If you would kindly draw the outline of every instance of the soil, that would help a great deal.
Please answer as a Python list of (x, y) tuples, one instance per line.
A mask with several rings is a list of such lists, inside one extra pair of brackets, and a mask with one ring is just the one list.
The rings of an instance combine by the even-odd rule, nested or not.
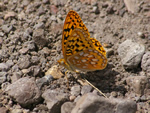
[[(150, 4), (148, 0), (144, 0), (139, 3), (139, 9), (134, 13), (128, 10), (123, 0), (105, 0), (101, 1), (93, 0), (63, 0), (59, 1), (47, 0), (37, 1), (32, 0), (31, 2), (27, 0), (23, 1), (16, 1), (2, 0), (0, 3), (0, 48), (1, 50), (0, 63), (5, 63), (9, 60), (13, 60), (13, 65), (8, 68), (7, 72), (7, 78), (1, 85), (7, 82), (12, 83), (12, 77), (14, 70), (13, 66), (18, 65), (19, 67), (19, 71), (25, 71), (22, 69), (28, 69), (33, 66), (39, 66), (41, 72), (36, 72), (39, 74), (28, 73), (28, 72), (21, 74), (20, 78), (27, 76), (34, 77), (37, 79), (44, 77), (49, 68), (55, 65), (57, 65), (63, 74), (61, 78), (53, 80), (51, 83), (41, 88), (42, 91), (44, 91), (48, 88), (59, 91), (60, 90), (70, 94), (70, 88), (68, 89), (67, 85), (67, 81), (64, 75), (66, 70), (65, 68), (58, 65), (57, 60), (63, 58), (61, 46), (62, 34), (64, 21), (67, 14), (70, 10), (75, 10), (79, 14), (90, 33), (90, 36), (95, 38), (106, 48), (106, 52), (110, 48), (112, 52), (107, 56), (108, 60), (108, 66), (103, 70), (98, 71), (83, 73), (82, 75), (104, 93), (108, 97), (115, 95), (114, 98), (125, 98), (133, 100), (137, 103), (138, 108), (137, 113), (141, 113), (148, 112), (150, 105), (149, 100), (136, 100), (136, 97), (142, 97), (143, 95), (138, 95), (130, 89), (125, 80), (130, 76), (138, 76), (144, 74), (150, 82), (150, 76), (146, 75), (145, 71), (141, 68), (141, 64), (135, 69), (126, 70), (123, 66), (117, 50), (120, 44), (126, 40), (129, 39), (133, 40), (138, 43), (142, 44), (146, 47), (145, 53), (150, 50)], [(67, 75), (69, 80), (69, 88), (77, 84), (82, 86), (77, 79), (76, 73), (70, 71)], [(31, 60), (27, 66), (21, 67), (19, 64), (19, 60), (23, 55), (28, 55)], [(34, 56), (40, 60), (34, 62), (32, 58)], [(7, 95), (5, 93), (1, 93), (1, 98)], [(14, 102), (10, 108), (18, 104)], [(149, 97), (149, 93), (147, 93), (143, 96)], [(28, 45), (28, 50), (21, 48), (26, 48)], [(40, 104), (46, 105), (42, 101)], [(33, 112), (33, 108), (28, 111)], [(4, 25), (7, 25), (5, 30)]]

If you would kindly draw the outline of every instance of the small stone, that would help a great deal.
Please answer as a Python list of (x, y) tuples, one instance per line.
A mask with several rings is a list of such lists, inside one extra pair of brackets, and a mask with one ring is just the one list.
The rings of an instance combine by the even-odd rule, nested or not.
[(19, 71), (19, 67), (16, 63), (12, 68), (13, 73), (14, 72), (18, 72)]
[(5, 107), (0, 107), (0, 109), (1, 113), (8, 113), (9, 110)]
[(9, 84), (10, 86), (10, 83), (9, 82), (5, 82), (1, 84), (1, 87), (2, 91), (6, 91), (4, 90), (6, 89)]
[(106, 56), (109, 57), (114, 54), (114, 50), (111, 48), (105, 48), (106, 52)]
[(124, 0), (124, 2), (129, 12), (133, 13), (137, 13), (139, 10), (139, 6), (138, 6), (140, 1), (134, 0)]
[(20, 69), (25, 69), (29, 67), (31, 63), (29, 58), (31, 58), (27, 55), (20, 57), (18, 61), (18, 65)]
[(50, 10), (52, 14), (57, 14), (58, 10), (58, 8), (54, 5), (50, 5)]
[(22, 69), (21, 72), (26, 75), (27, 74), (31, 71), (28, 69)]
[(81, 94), (83, 95), (92, 91), (93, 88), (89, 85), (84, 85), (81, 90)]
[(44, 30), (42, 29), (36, 29), (33, 33), (33, 38), (34, 42), (38, 45), (36, 46), (43, 47), (49, 42), (47, 41), (49, 40), (45, 39), (44, 34)]
[(11, 79), (12, 83), (13, 83), (19, 79), (20, 79), (23, 74), (20, 70), (19, 72), (13, 72), (12, 77), (11, 75)]
[(23, 46), (24, 48), (28, 48), (30, 50), (35, 50), (36, 46), (35, 48), (35, 44), (34, 41), (28, 41), (24, 43)]
[(128, 85), (130, 89), (128, 90), (133, 90), (136, 94), (140, 95), (140, 96), (144, 94), (145, 87), (148, 82), (147, 77), (145, 76), (131, 76), (126, 79), (127, 85)]
[(150, 77), (150, 52), (146, 52), (143, 56), (141, 66), (141, 68), (148, 74), (146, 75)]
[(53, 80), (53, 76), (49, 75), (47, 75), (41, 78), (36, 80), (36, 82), (37, 86), (41, 89), (44, 85), (48, 84)]
[(14, 108), (16, 109), (12, 109), (11, 113), (22, 113), (24, 111), (22, 109), (18, 109)]
[(38, 14), (39, 16), (46, 13), (45, 12), (45, 11), (43, 6), (41, 5), (38, 10)]
[(98, 7), (96, 6), (93, 7), (93, 11), (95, 14), (99, 14), (100, 12)]
[(53, 90), (49, 89), (45, 91), (42, 95), (42, 96), (44, 99), (47, 105), (47, 106), (50, 111), (49, 113), (60, 113), (60, 110), (62, 103), (66, 102), (68, 99), (68, 95), (65, 93), (60, 92)]
[(7, 66), (12, 67), (14, 64), (15, 63), (11, 60), (9, 60), (6, 62)]
[[(34, 29), (43, 29), (44, 27), (44, 23), (42, 22), (38, 22), (38, 23), (34, 25)], [(37, 35), (38, 35), (38, 34), (37, 33)]]
[(0, 72), (0, 84), (4, 83), (7, 79), (7, 72)]
[(45, 74), (46, 75), (52, 75), (54, 77), (52, 78), (58, 79), (62, 77), (63, 75), (59, 69), (57, 65), (55, 65), (49, 69), (48, 70)]
[(43, 0), (41, 1), (45, 4), (49, 3), (49, 0)]
[(15, 17), (16, 13), (15, 15), (15, 12), (7, 12), (4, 17), (4, 20), (6, 20), (11, 17)]
[(18, 14), (18, 19), (20, 20), (24, 20), (25, 18), (25, 14), (23, 10), (22, 12)]
[(141, 44), (135, 43), (137, 42), (133, 42), (132, 40), (127, 40), (125, 41), (119, 45), (118, 50), (117, 50), (119, 55), (121, 59), (121, 61), (125, 69), (132, 69), (137, 68), (145, 51), (145, 46)]
[(111, 91), (111, 96), (113, 97), (117, 97), (117, 92), (113, 91), (112, 93)]
[(31, 75), (35, 77), (41, 74), (41, 70), (39, 66), (32, 66), (28, 69), (30, 70), (30, 74), (33, 74)]
[(75, 106), (71, 112), (72, 113), (94, 113), (92, 112), (97, 113), (111, 113), (115, 112), (120, 113), (136, 113), (137, 107), (136, 103), (133, 101), (129, 100), (117, 99), (113, 98), (109, 99), (102, 97), (92, 93), (88, 93), (84, 95), (77, 101)]
[(71, 101), (75, 100), (76, 96), (71, 96), (69, 97), (70, 101)]
[(31, 58), (31, 62), (34, 64), (38, 64), (39, 62), (39, 57), (37, 56), (32, 56)]
[(23, 48), (18, 51), (22, 54), (26, 54), (29, 50), (28, 48)]
[(75, 103), (69, 102), (65, 102), (61, 107), (61, 113), (71, 113), (71, 112), (75, 105)]
[(76, 96), (78, 96), (80, 93), (81, 89), (79, 85), (75, 85), (77, 86), (73, 86), (71, 89), (71, 95)]
[(5, 63), (0, 63), (0, 71), (5, 71), (9, 70), (9, 66)]
[(25, 78), (21, 78), (15, 82), (9, 85), (8, 86), (5, 91), (9, 96), (13, 97), (14, 101), (15, 101), (21, 105), (21, 106), (25, 107), (30, 106), (34, 103), (34, 104), (38, 103), (41, 100), (40, 95), (41, 97), (41, 92), (37, 86), (35, 82), (35, 79), (34, 78), (24, 77)]
[(144, 33), (140, 32), (137, 33), (139, 37), (144, 38), (145, 37)]
[(6, 25), (2, 25), (1, 29), (2, 27), (2, 29), (5, 33), (9, 33), (13, 28), (13, 26), (11, 24), (10, 26), (5, 24)]
[(53, 21), (56, 21), (56, 17), (57, 16), (53, 15), (49, 18)]

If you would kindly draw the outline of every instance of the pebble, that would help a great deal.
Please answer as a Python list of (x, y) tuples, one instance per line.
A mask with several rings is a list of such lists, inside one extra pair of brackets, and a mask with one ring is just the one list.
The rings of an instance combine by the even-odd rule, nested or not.
[(137, 68), (139, 64), (141, 61), (141, 59), (145, 51), (145, 46), (136, 42), (132, 42), (134, 41), (128, 39), (128, 40), (125, 41), (119, 45), (118, 50), (117, 50), (119, 55), (121, 59), (121, 61), (125, 69), (132, 69)]
[(7, 86), (7, 89), (6, 87), (5, 91), (9, 96), (13, 97), (13, 99), (21, 105), (25, 107), (32, 105), (34, 102), (34, 104), (40, 102), (41, 98), (41, 92), (37, 86), (35, 82), (35, 79), (34, 78), (24, 77), (25, 78), (21, 78), (15, 82)]
[(73, 86), (71, 89), (71, 95), (74, 96), (78, 96), (80, 93), (81, 89), (79, 85), (75, 85), (77, 86)]
[(4, 63), (0, 63), (0, 71), (8, 71), (10, 67), (9, 68), (8, 64)]

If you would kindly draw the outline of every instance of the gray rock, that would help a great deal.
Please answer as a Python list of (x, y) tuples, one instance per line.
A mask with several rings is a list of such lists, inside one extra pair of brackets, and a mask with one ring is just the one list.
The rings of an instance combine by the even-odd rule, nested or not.
[(34, 42), (38, 45), (36, 46), (43, 47), (48, 43), (48, 41), (44, 36), (44, 30), (42, 29), (36, 29), (33, 33), (33, 38)]
[(141, 59), (145, 51), (145, 49), (144, 45), (136, 43), (131, 40), (127, 40), (125, 41), (119, 45), (118, 51), (117, 49), (119, 55), (121, 59), (121, 61), (125, 69), (130, 69), (137, 68), (137, 67), (141, 61)]
[(13, 83), (19, 79), (20, 79), (23, 74), (21, 71), (17, 71), (19, 72), (13, 72), (12, 77), (11, 75), (11, 79), (12, 83)]
[(38, 56), (32, 56), (31, 59), (31, 61), (33, 64), (37, 64), (39, 61), (40, 60)]
[(5, 82), (1, 84), (1, 87), (2, 91), (6, 91), (4, 90), (6, 89), (9, 84), (10, 86), (10, 83), (9, 82)]
[(34, 12), (35, 10), (34, 4), (29, 4), (27, 7), (25, 12), (28, 14)]
[(10, 26), (5, 24), (6, 25), (2, 25), (2, 29), (5, 33), (9, 33), (13, 28), (13, 26), (11, 24)]
[(140, 10), (139, 3), (140, 5), (140, 1), (136, 0), (124, 0), (124, 2), (126, 6), (128, 11), (132, 13), (136, 13)]
[(35, 50), (35, 43), (32, 41), (28, 41), (24, 43), (23, 46), (24, 48), (28, 48), (30, 50)]
[(4, 83), (7, 79), (7, 72), (0, 72), (0, 84)]
[(9, 66), (5, 63), (0, 63), (0, 71), (8, 71), (9, 70)]
[(32, 76), (36, 76), (41, 74), (41, 70), (39, 66), (32, 66), (28, 69), (30, 70), (30, 74), (32, 74)]
[(12, 70), (11, 68), (12, 72), (18, 72), (19, 71), (19, 67), (16, 63), (12, 68)]
[(71, 113), (71, 112), (75, 105), (75, 103), (71, 102), (65, 102), (61, 107), (61, 113)]
[(9, 110), (5, 107), (0, 107), (0, 109), (1, 113), (8, 113)]
[(90, 93), (91, 92), (93, 88), (89, 85), (84, 85), (81, 90), (81, 94), (83, 95), (87, 93)]
[(95, 14), (99, 14), (100, 12), (98, 7), (96, 6), (94, 6), (92, 10)]
[(5, 63), (10, 67), (12, 67), (14, 64), (15, 63), (11, 60), (9, 60)]
[(26, 54), (29, 50), (28, 48), (23, 48), (18, 51), (22, 54)]
[(57, 16), (53, 15), (49, 18), (53, 21), (56, 21), (56, 17)]
[(68, 95), (65, 93), (60, 92), (53, 90), (49, 90), (51, 89), (47, 90), (42, 94), (42, 96), (44, 99), (47, 105), (47, 106), (50, 111), (49, 113), (60, 113), (61, 105), (68, 100)]
[(144, 92), (146, 85), (148, 82), (148, 80), (146, 76), (128, 76), (130, 77), (126, 78), (127, 86), (128, 84), (129, 88), (128, 90), (134, 91), (134, 92), (140, 96), (144, 94)]
[(38, 15), (46, 14), (45, 13), (45, 11), (43, 6), (41, 5), (38, 10)]
[(80, 86), (78, 85), (74, 86), (71, 88), (71, 95), (76, 96), (78, 96), (80, 94), (81, 90)]
[(31, 106), (34, 102), (34, 104), (38, 103), (41, 99), (41, 92), (37, 86), (35, 81), (34, 78), (24, 77), (9, 85), (8, 86), (5, 91), (9, 96), (13, 97), (14, 101), (18, 102), (21, 106), (26, 107)]
[(12, 109), (11, 112), (12, 113), (23, 113), (23, 110), (18, 108), (14, 108), (16, 109)]
[(45, 4), (49, 3), (49, 0), (43, 0), (41, 1)]
[(146, 72), (149, 77), (150, 77), (150, 52), (146, 52), (143, 56), (141, 65), (142, 69)]
[(11, 17), (12, 18), (14, 18), (16, 16), (15, 12), (10, 11), (12, 12), (7, 12), (4, 17), (4, 20), (6, 20)]
[(31, 63), (30, 60), (30, 56), (28, 55), (24, 55), (26, 56), (21, 56), (18, 61), (18, 63), (17, 63), (20, 69), (25, 69), (29, 67)]
[(77, 102), (75, 106), (71, 112), (72, 113), (136, 113), (137, 107), (136, 103), (133, 101), (129, 100), (117, 99), (113, 98), (109, 99), (99, 96), (95, 94), (90, 93), (86, 93), (88, 94), (83, 95)]
[(27, 28), (23, 34), (23, 39), (28, 40), (26, 39), (31, 38), (31, 33), (32, 35), (33, 31), (30, 27), (28, 28)]
[(44, 27), (44, 23), (42, 22), (37, 22), (39, 23), (35, 24), (34, 29), (43, 29)]
[(37, 86), (41, 89), (43, 86), (44, 85), (48, 84), (53, 80), (53, 76), (49, 75), (47, 75), (41, 78), (36, 80), (36, 82)]

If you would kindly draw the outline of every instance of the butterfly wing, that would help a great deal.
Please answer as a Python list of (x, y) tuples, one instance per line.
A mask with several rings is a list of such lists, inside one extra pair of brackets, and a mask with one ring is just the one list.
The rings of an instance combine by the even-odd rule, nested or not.
[(69, 37), (67, 41), (66, 48), (65, 47), (65, 52), (67, 60), (66, 60), (69, 65), (70, 65), (72, 69), (78, 69), (84, 71), (89, 71), (100, 70), (105, 68), (107, 64), (107, 59), (104, 53), (106, 53), (105, 50), (103, 51), (102, 52), (103, 48), (101, 45), (96, 39), (90, 38), (89, 37), (84, 30), (77, 28), (75, 28), (72, 33)]
[(84, 71), (91, 71), (100, 70), (104, 69), (107, 65), (107, 59), (103, 54), (98, 51), (94, 49), (88, 49), (84, 50), (73, 55), (68, 57), (67, 61), (69, 65), (71, 65), (73, 69), (76, 69)]
[(71, 10), (71, 12), (70, 10), (66, 17), (63, 29), (62, 44), (62, 49), (65, 61), (66, 59), (66, 50), (65, 52), (67, 41), (68, 43), (68, 39), (72, 32), (75, 28), (79, 28), (84, 30), (88, 36), (89, 38), (90, 35), (87, 28), (86, 27), (83, 23), (80, 17), (75, 11)]
[(98, 51), (103, 55), (106, 57), (106, 52), (100, 42), (94, 38), (90, 38), (93, 44), (94, 48)]

